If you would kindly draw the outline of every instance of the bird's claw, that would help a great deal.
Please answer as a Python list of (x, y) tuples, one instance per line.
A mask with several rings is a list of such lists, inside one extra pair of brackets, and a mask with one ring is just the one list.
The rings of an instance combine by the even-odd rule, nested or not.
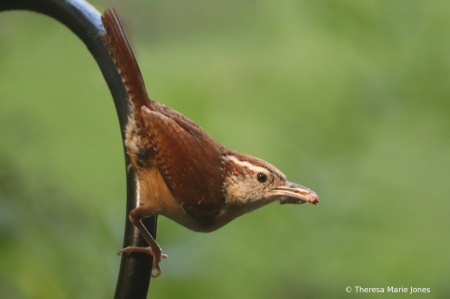
[(154, 254), (153, 260), (152, 271), (155, 270), (156, 270), (156, 274), (152, 274), (152, 277), (156, 278), (156, 277), (160, 276), (161, 272), (161, 268), (160, 268), (159, 264), (161, 260), (161, 258), (166, 259), (169, 257), (165, 254), (160, 253), (162, 254), (155, 256)]
[(161, 269), (159, 265), (160, 259), (160, 257), (155, 257), (153, 258), (152, 273), (156, 268), (156, 274), (152, 274), (151, 273), (152, 277), (156, 278), (156, 277), (160, 276), (161, 272)]
[(162, 257), (162, 259), (166, 259), (169, 257), (165, 254), (161, 254), (163, 253), (158, 254), (154, 254), (154, 253), (151, 247), (145, 247), (129, 246), (119, 251), (118, 253), (119, 257), (124, 252), (128, 253), (132, 253), (137, 252), (148, 254), (152, 256), (153, 256), (153, 261), (152, 270), (156, 270), (156, 274), (152, 274), (152, 277), (156, 278), (157, 277), (161, 274), (161, 269), (159, 265)]

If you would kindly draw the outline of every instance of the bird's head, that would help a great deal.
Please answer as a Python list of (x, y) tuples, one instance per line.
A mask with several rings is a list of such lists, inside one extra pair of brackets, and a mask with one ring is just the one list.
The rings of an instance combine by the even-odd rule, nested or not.
[(286, 176), (274, 166), (262, 160), (249, 156), (237, 153), (232, 153), (225, 156), (223, 169), (224, 183), (224, 190), (226, 194), (226, 201), (229, 206), (252, 206), (251, 210), (255, 209), (277, 200), (282, 204), (300, 204), (308, 202), (315, 204), (320, 200), (315, 192), (303, 186), (287, 181)]

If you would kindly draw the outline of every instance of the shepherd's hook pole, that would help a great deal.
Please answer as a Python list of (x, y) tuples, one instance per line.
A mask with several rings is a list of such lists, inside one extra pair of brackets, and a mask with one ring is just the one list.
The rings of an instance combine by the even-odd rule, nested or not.
[[(97, 62), (111, 92), (119, 119), (122, 141), (124, 138), (124, 131), (128, 114), (128, 94), (106, 47), (103, 42), (100, 34), (104, 31), (99, 12), (88, 3), (82, 0), (0, 0), (0, 11), (13, 10), (27, 10), (37, 12), (52, 17), (65, 25), (81, 39)], [(151, 276), (152, 258), (148, 255), (123, 255), (114, 299), (146, 299)], [(147, 244), (137, 229), (128, 219), (129, 212), (138, 206), (138, 199), (137, 195), (138, 189), (134, 172), (126, 172), (127, 188), (126, 220), (124, 242), (123, 246), (146, 246)], [(152, 235), (156, 237), (156, 217), (144, 219), (144, 224)], [(125, 160), (125, 168), (131, 163), (123, 145)]]

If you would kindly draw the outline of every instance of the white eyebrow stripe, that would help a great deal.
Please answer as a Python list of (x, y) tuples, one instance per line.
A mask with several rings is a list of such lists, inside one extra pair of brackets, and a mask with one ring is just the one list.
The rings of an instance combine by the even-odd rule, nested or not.
[(246, 161), (241, 161), (236, 158), (237, 157), (232, 156), (228, 156), (227, 159), (232, 161), (236, 164), (240, 165), (249, 169), (255, 172), (259, 172), (268, 173), (270, 172), (265, 168), (257, 166), (254, 165)]

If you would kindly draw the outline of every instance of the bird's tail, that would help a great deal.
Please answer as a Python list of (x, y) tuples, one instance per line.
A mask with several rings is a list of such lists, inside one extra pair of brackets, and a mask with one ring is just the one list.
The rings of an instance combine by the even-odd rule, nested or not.
[(148, 97), (143, 79), (140, 70), (117, 15), (114, 9), (106, 9), (101, 18), (103, 24), (106, 32), (101, 35), (111, 55), (129, 95), (129, 98), (135, 113), (138, 117), (138, 122), (143, 124), (141, 113), (141, 107), (145, 106), (154, 111), (155, 110)]

